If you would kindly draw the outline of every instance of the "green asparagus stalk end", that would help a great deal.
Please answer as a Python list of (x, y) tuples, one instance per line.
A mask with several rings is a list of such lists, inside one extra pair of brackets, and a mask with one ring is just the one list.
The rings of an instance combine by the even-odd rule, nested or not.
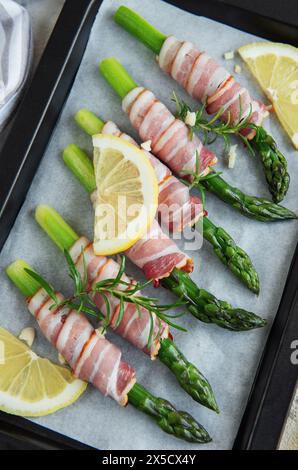
[(48, 235), (54, 242), (62, 251), (70, 249), (73, 245), (79, 238), (79, 237), (74, 231), (54, 209), (49, 206), (45, 205), (39, 205), (36, 209), (35, 214), (35, 218), (37, 222)]
[(40, 284), (27, 273), (26, 269), (33, 271), (32, 267), (27, 263), (23, 260), (19, 259), (11, 264), (6, 268), (6, 273), (9, 278), (15, 285), (19, 290), (25, 297), (30, 297), (34, 295), (40, 288)]
[(74, 144), (69, 144), (65, 149), (63, 153), (63, 159), (65, 164), (79, 181), (88, 193), (92, 193), (96, 188), (96, 183), (94, 171), (92, 163), (88, 156), (81, 148)]
[(99, 118), (97, 116), (87, 109), (83, 108), (84, 109), (80, 109), (75, 115), (74, 118), (76, 122), (88, 135), (92, 136), (101, 132), (103, 128), (105, 123)]
[(138, 86), (136, 82), (132, 78), (121, 64), (114, 58), (107, 58), (102, 61), (99, 65), (99, 69), (101, 73), (106, 80), (109, 84), (120, 97), (122, 99), (132, 90)]
[(161, 48), (167, 36), (165, 35), (150, 24), (143, 18), (134, 11), (130, 9), (125, 6), (120, 6), (114, 15), (114, 21), (118, 24), (152, 50), (155, 54), (159, 54)]

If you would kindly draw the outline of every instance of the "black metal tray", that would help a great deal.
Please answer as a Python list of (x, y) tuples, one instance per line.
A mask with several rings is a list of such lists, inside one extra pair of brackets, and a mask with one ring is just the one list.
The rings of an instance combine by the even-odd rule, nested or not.
[[(0, 250), (1, 250), (23, 203), (33, 178), (69, 92), (84, 52), (93, 22), (103, 0), (67, 0), (64, 6), (30, 86), (19, 108), (12, 127), (0, 154), (1, 171), (0, 176)], [(295, 252), (282, 298), (263, 353), (243, 418), (234, 443), (234, 449), (269, 450), (277, 447), (280, 436), (297, 381), (297, 368), (290, 360), (292, 343), (298, 336), (298, 246)], [(170, 3), (198, 15), (202, 15), (251, 33), (271, 40), (289, 43), (298, 47), (298, 30), (293, 26), (283, 23), (234, 7), (213, 1), (197, 0), (166, 0)], [(85, 445), (42, 427), (22, 418), (0, 413), (0, 439), (12, 442), (17, 448), (50, 449), (91, 449)]]

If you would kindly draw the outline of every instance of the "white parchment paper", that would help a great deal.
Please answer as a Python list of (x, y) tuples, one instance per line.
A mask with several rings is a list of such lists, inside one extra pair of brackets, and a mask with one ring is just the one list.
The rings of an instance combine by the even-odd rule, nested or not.
[[(131, 73), (136, 81), (152, 89), (160, 99), (175, 109), (169, 98), (173, 89), (190, 104), (195, 105), (177, 84), (159, 70), (153, 54), (114, 23), (111, 17), (116, 8), (123, 3), (138, 10), (156, 26), (166, 33), (173, 33), (178, 37), (191, 40), (207, 51), (231, 70), (239, 58), (234, 61), (223, 61), (222, 54), (258, 38), (202, 17), (197, 17), (157, 0), (105, 0), (97, 16), (84, 57), (73, 87), (27, 197), (0, 257), (0, 279), (1, 287), (0, 324), (16, 334), (26, 325), (36, 325), (27, 310), (23, 299), (6, 278), (4, 268), (20, 256), (30, 263), (61, 291), (70, 294), (71, 284), (67, 277), (63, 256), (36, 225), (32, 214), (37, 204), (46, 203), (55, 206), (78, 232), (92, 236), (92, 211), (87, 195), (63, 164), (61, 152), (68, 143), (74, 142), (91, 151), (90, 141), (73, 123), (72, 116), (80, 107), (88, 107), (105, 119), (112, 119), (125, 131), (133, 133), (127, 118), (122, 111), (119, 99), (99, 75), (98, 64), (105, 57), (116, 56)], [(207, 206), (210, 218), (218, 225), (222, 225), (251, 256), (260, 275), (261, 293), (259, 297), (253, 295), (220, 263), (207, 244), (198, 252), (192, 253), (197, 268), (193, 274), (195, 281), (221, 298), (260, 314), (268, 319), (268, 328), (247, 333), (232, 333), (211, 325), (205, 325), (187, 314), (183, 320), (190, 333), (175, 333), (175, 339), (187, 357), (198, 365), (212, 383), (221, 411), (219, 416), (198, 405), (180, 388), (171, 374), (158, 360), (153, 363), (146, 356), (115, 336), (108, 335), (123, 348), (124, 357), (136, 367), (139, 381), (151, 391), (172, 401), (176, 406), (193, 414), (208, 430), (213, 438), (213, 443), (197, 448), (220, 449), (231, 449), (245, 407), (256, 370), (270, 327), (276, 313), (297, 239), (297, 225), (295, 221), (266, 224), (247, 219), (208, 193)], [(187, 444), (163, 433), (150, 419), (130, 406), (124, 410), (90, 386), (77, 403), (52, 415), (34, 421), (100, 449), (196, 449), (196, 445)], [(249, 193), (269, 197), (260, 163), (239, 146), (235, 169), (229, 171), (222, 155), (221, 143), (214, 143), (213, 148), (218, 151), (219, 160), (218, 169), (224, 169), (224, 178)], [(266, 123), (288, 160), (292, 180), (289, 192), (284, 202), (289, 208), (298, 211), (298, 157), (273, 116)], [(34, 348), (37, 352), (57, 360), (57, 354), (39, 332)], [(255, 97), (261, 97), (260, 91), (247, 70), (243, 69), (240, 79)], [(162, 303), (174, 298), (161, 288), (157, 293)], [(131, 274), (140, 275), (129, 263), (126, 268)]]

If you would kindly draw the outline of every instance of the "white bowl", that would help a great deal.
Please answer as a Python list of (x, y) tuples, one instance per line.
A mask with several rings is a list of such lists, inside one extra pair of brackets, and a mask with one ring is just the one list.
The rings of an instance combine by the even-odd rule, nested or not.
[(19, 100), (22, 91), (28, 77), (31, 63), (32, 53), (32, 39), (30, 19), (28, 13), (22, 6), (11, 0), (1, 0), (0, 5), (0, 131), (4, 126)]

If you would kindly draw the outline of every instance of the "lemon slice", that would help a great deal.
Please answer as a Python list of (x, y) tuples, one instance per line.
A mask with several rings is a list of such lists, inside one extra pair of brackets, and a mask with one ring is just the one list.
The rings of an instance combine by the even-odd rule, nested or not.
[(87, 384), (84, 382), (75, 378), (69, 369), (52, 363), (47, 359), (39, 357), (24, 343), (15, 337), (4, 328), (0, 328), (0, 410), (14, 415), (35, 417), (47, 415), (67, 406), (75, 402), (86, 389)]
[(280, 43), (273, 43), (257, 42), (241, 47), (238, 51), (243, 60), (245, 61), (253, 74), (258, 81), (269, 100), (272, 102), (274, 109), (282, 125), (292, 141), (296, 149), (298, 149), (298, 49), (292, 46)]
[(152, 223), (156, 213), (158, 201), (158, 184), (154, 170), (145, 152), (125, 140), (114, 136), (98, 134), (93, 136), (94, 154), (94, 163), (97, 191), (97, 196), (95, 204), (94, 250), (97, 255), (109, 255), (126, 250), (145, 234)]

